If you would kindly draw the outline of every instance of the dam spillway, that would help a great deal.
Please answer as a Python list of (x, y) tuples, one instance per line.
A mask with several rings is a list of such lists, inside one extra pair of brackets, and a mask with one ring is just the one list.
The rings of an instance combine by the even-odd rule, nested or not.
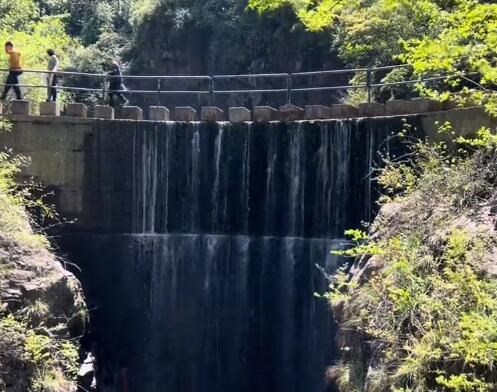
[[(327, 281), (315, 264), (332, 274), (338, 260), (329, 252), (339, 244), (344, 230), (370, 218), (372, 191), (370, 171), (378, 149), (385, 143), (389, 129), (371, 129), (367, 122), (340, 121), (320, 124), (301, 123), (247, 124), (235, 126), (227, 124), (137, 123), (123, 133), (122, 124), (98, 122), (85, 170), (95, 174), (103, 188), (113, 183), (114, 193), (97, 188), (93, 204), (112, 216), (101, 223), (107, 233), (76, 233), (63, 237), (63, 246), (83, 268), (83, 281), (88, 283), (88, 296), (95, 299), (94, 327), (113, 355), (128, 362), (132, 389), (154, 392), (171, 391), (324, 391), (324, 371), (334, 358), (332, 318), (325, 300), (313, 295), (327, 291)], [(110, 160), (102, 151), (112, 151)]]
[[(338, 354), (334, 351), (332, 318), (326, 301), (313, 295), (325, 292), (329, 284), (321, 270), (333, 274), (339, 262), (329, 251), (341, 247), (343, 232), (371, 219), (376, 192), (371, 173), (379, 158), (377, 152), (396, 148), (390, 135), (402, 127), (401, 118), (257, 124), (199, 123), (88, 120), (70, 123), (31, 118), (14, 123), (14, 132), (0, 136), (4, 144), (32, 158), (32, 164), (23, 174), (47, 185), (62, 216), (75, 222), (55, 228), (59, 245), (70, 261), (76, 264), (91, 307), (92, 329), (105, 370), (99, 375), (101, 383), (117, 389), (119, 368), (127, 368), (131, 390), (156, 392), (293, 391), (325, 391), (324, 370)], [(420, 125), (420, 118), (412, 117), (409, 122)]]
[[(307, 123), (233, 126), (225, 124), (137, 124), (129, 134), (129, 154), (119, 148), (121, 125), (101, 122), (92, 160), (104, 183), (120, 184), (127, 189), (112, 196), (102, 190), (94, 205), (113, 206), (117, 214), (129, 209), (120, 227), (109, 227), (113, 234), (66, 236), (64, 248), (81, 257), (80, 265), (86, 265), (89, 297), (96, 298), (95, 328), (101, 331), (113, 327), (105, 338), (112, 352), (129, 361), (132, 389), (150, 391), (324, 391), (324, 370), (334, 357), (332, 319), (325, 299), (314, 298), (314, 293), (325, 293), (327, 281), (315, 264), (332, 273), (336, 267), (336, 260), (330, 253), (345, 229), (369, 218), (371, 199), (370, 167), (376, 151), (387, 135), (387, 129), (371, 131), (365, 123), (363, 129), (354, 122), (343, 121), (330, 124), (312, 125)], [(101, 152), (113, 147), (123, 159), (110, 165), (101, 160)]]

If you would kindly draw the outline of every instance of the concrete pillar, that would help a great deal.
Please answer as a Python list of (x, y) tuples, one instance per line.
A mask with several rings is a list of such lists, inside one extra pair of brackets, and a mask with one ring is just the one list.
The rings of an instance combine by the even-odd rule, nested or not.
[(331, 105), (330, 110), (331, 118), (352, 118), (357, 117), (359, 116), (359, 112), (357, 108), (353, 106), (346, 104), (333, 104), (335, 105)]
[(255, 106), (253, 112), (253, 121), (258, 122), (265, 122), (274, 121), (278, 120), (278, 112), (275, 108), (268, 106)]
[(233, 123), (240, 123), (247, 122), (251, 121), (251, 114), (250, 110), (244, 107), (230, 107), (229, 110), (229, 121)]
[(225, 120), (224, 111), (217, 107), (210, 106), (208, 107), (202, 107), (201, 110), (201, 121), (214, 122), (219, 121), (223, 121)]
[(25, 100), (13, 100), (15, 101), (11, 101), (11, 107), (10, 105), (11, 113), (14, 115), (30, 115), (31, 109), (31, 105), (29, 101)]
[(327, 119), (331, 118), (330, 115), (330, 108), (322, 105), (309, 105), (305, 106), (305, 120), (322, 119)]
[(173, 119), (176, 121), (185, 122), (190, 122), (197, 121), (197, 113), (195, 109), (191, 107), (187, 106), (188, 107), (176, 107), (174, 110), (174, 115)]
[(377, 103), (361, 103), (358, 107), (358, 115), (361, 117), (370, 117), (385, 116), (386, 110), (385, 105)]
[(416, 98), (412, 100), (412, 104), (414, 105), (416, 114), (417, 113), (421, 113), (434, 112), (441, 111), (443, 107), (442, 102), (427, 98)]
[(386, 115), (389, 116), (397, 115), (414, 114), (416, 113), (416, 107), (411, 101), (398, 99), (387, 101), (386, 106)]
[(79, 103), (69, 103), (71, 104), (67, 104), (66, 109), (66, 113), (65, 111), (66, 116), (77, 117), (87, 117), (88, 111), (87, 106), (83, 104)]
[(104, 119), (114, 119), (115, 117), (115, 113), (114, 108), (110, 106), (96, 105), (94, 111), (94, 116), (95, 118)]
[(39, 110), (40, 116), (59, 116), (60, 114), (60, 109), (58, 103), (54, 102), (41, 102), (39, 106)]
[(286, 122), (295, 121), (304, 119), (304, 113), (305, 115), (304, 109), (292, 104), (286, 104), (288, 105), (281, 106), (279, 110), (279, 116), (281, 121)]
[(137, 106), (126, 106), (122, 107), (122, 119), (135, 120), (139, 121), (143, 120), (143, 112), (141, 108)]
[(150, 106), (149, 109), (149, 119), (152, 121), (169, 121), (170, 119), (170, 113), (169, 109), (163, 106)]

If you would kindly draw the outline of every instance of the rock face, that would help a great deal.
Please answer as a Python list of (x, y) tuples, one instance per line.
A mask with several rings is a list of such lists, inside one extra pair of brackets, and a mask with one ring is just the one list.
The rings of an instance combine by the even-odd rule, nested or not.
[[(352, 288), (348, 295), (355, 296), (354, 300), (345, 300), (333, 302), (334, 317), (340, 327), (337, 339), (342, 351), (341, 365), (328, 368), (327, 379), (335, 385), (342, 385), (344, 376), (342, 370), (348, 366), (359, 390), (366, 392), (378, 391), (378, 374), (384, 372), (383, 346), (388, 344), (369, 335), (364, 329), (352, 327), (361, 305), (361, 299), (356, 299), (360, 292), (355, 290), (384, 275), (390, 266), (382, 254), (358, 256), (350, 267), (347, 278), (348, 283)], [(497, 191), (487, 202), (468, 212), (452, 216), (444, 221), (444, 225), (431, 229), (426, 223), (424, 243), (435, 254), (441, 254), (446, 246), (451, 233), (459, 231), (463, 233), (469, 238), (492, 238), (494, 242), (489, 241), (478, 264), (473, 267), (479, 279), (497, 279), (497, 251), (495, 246), (497, 235)], [(399, 233), (405, 233), (414, 225), (424, 226), (423, 220), (438, 221), (448, 212), (442, 206), (426, 205), (422, 214), (415, 204), (412, 196), (403, 202), (394, 202), (384, 205), (375, 220), (369, 237), (371, 241), (376, 243), (393, 238)]]
[[(52, 377), (57, 380), (57, 391), (72, 391), (76, 387), (64, 374), (64, 365), (74, 360), (77, 367), (77, 346), (69, 343), (69, 339), (80, 336), (84, 331), (86, 319), (86, 307), (80, 283), (72, 274), (65, 270), (60, 260), (43, 246), (35, 247), (23, 245), (0, 236), (0, 391), (19, 392), (45, 390), (39, 382), (41, 367), (53, 367), (42, 377)], [(62, 358), (60, 363), (54, 357)]]
[[(327, 34), (309, 33), (296, 18), (291, 9), (287, 8), (261, 16), (254, 11), (247, 10), (246, 2), (224, 2), (222, 10), (215, 11), (214, 3), (205, 2), (205, 7), (198, 1), (194, 1), (200, 9), (196, 11), (189, 5), (172, 2), (161, 2), (136, 31), (136, 44), (130, 55), (133, 74), (190, 75), (211, 75), (279, 72), (294, 72), (323, 69), (335, 69), (341, 66), (335, 54), (329, 51), (329, 38)], [(142, 107), (159, 104), (169, 107), (191, 105), (198, 110), (200, 106), (217, 106), (224, 110), (228, 107), (249, 107), (267, 105), (278, 107), (287, 102), (284, 94), (217, 94), (210, 103), (207, 95), (200, 95), (192, 93), (170, 96), (165, 94), (160, 97), (160, 104), (155, 96), (136, 97)], [(244, 80), (216, 79), (215, 90), (233, 90), (267, 88), (281, 88), (287, 83), (284, 78), (273, 80), (257, 78)], [(164, 91), (170, 88), (177, 90), (204, 90), (208, 87), (206, 81), (184, 80), (162, 82)], [(302, 105), (329, 101), (329, 93), (312, 92), (295, 94), (295, 104)], [(346, 75), (314, 76), (313, 80), (316, 85), (337, 85), (334, 83), (346, 83)], [(130, 80), (128, 88), (135, 89), (148, 86), (146, 81)], [(186, 13), (190, 15), (185, 22), (178, 25), (178, 15)], [(218, 12), (215, 25), (210, 22), (213, 13)], [(159, 36), (168, 38), (159, 40), (153, 38)]]
[(48, 306), (45, 317), (33, 321), (34, 324), (42, 325), (46, 328), (51, 328), (59, 324), (63, 320), (67, 320), (66, 324), (69, 332), (73, 334), (81, 334), (84, 330), (85, 318), (85, 303), (80, 283), (70, 272), (66, 271), (59, 260), (46, 249), (34, 250), (22, 247), (10, 241), (0, 238), (0, 303), (5, 304), (7, 309), (13, 314), (41, 301)]

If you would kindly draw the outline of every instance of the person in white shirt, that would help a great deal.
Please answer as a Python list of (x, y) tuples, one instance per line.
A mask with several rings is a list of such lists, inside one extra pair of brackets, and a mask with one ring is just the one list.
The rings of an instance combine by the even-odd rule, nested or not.
[(47, 55), (49, 56), (48, 67), (48, 71), (51, 71), (47, 75), (47, 102), (56, 102), (57, 98), (57, 88), (56, 88), (58, 80), (57, 75), (58, 70), (59, 72), (59, 61), (53, 49), (47, 49)]

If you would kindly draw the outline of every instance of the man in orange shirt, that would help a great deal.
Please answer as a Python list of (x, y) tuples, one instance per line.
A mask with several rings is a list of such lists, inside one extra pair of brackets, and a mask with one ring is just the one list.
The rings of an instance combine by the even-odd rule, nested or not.
[(15, 92), (17, 100), (23, 99), (19, 85), (19, 77), (22, 73), (21, 53), (13, 48), (15, 47), (12, 42), (9, 41), (5, 43), (5, 51), (9, 58), (9, 72), (5, 83), (5, 87), (0, 99), (5, 100), (10, 89), (13, 88)]

